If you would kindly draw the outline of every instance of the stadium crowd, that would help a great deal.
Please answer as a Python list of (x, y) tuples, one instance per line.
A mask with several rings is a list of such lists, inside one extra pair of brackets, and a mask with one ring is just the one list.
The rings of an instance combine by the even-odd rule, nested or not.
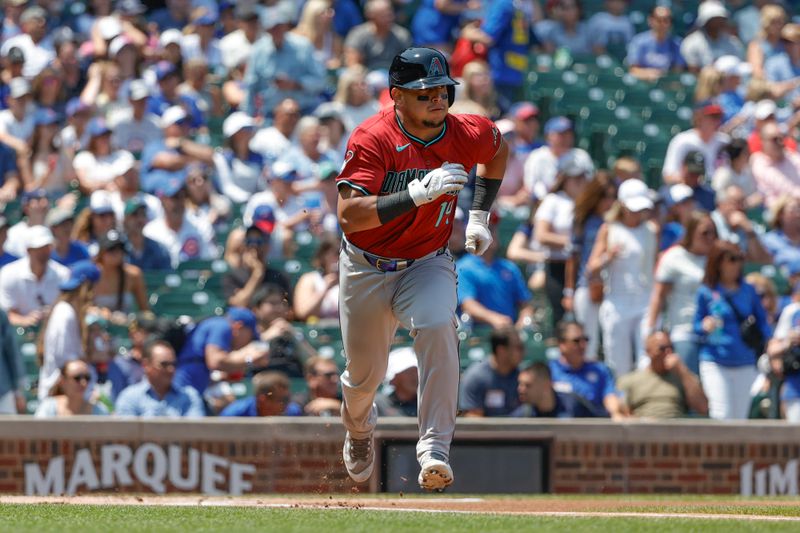
[[(492, 225), (495, 241), (483, 257), (464, 254), (464, 214), (459, 207), (451, 244), (459, 275), (460, 328), (468, 335), (483, 335), (491, 353), (467, 367), (461, 379), (460, 406), (463, 416), (784, 418), (800, 422), (800, 75), (800, 25), (792, 21), (796, 1), (633, 2), (613, 0), (582, 6), (580, 0), (245, 0), (87, 1), (4, 0), (0, 52), (0, 413), (31, 412), (43, 417), (82, 414), (129, 416), (339, 416), (341, 359), (311, 341), (308, 325), (337, 326), (340, 232), (336, 218), (336, 177), (350, 132), (383, 106), (390, 105), (387, 70), (394, 55), (413, 44), (445, 50), (460, 84), (450, 111), (492, 117), (512, 149)], [(632, 78), (646, 84), (681, 73), (696, 81), (690, 128), (671, 137), (654, 180), (634, 153), (615, 152), (613, 161), (598, 160), (577, 145), (578, 123), (531, 98), (528, 75), (544, 57), (561, 66), (583, 55), (616, 57)], [(417, 360), (409, 347), (392, 351), (383, 393), (376, 400), (380, 415), (416, 416)], [(548, 358), (533, 358), (524, 339), (545, 331)], [(516, 216), (521, 224), (507, 236), (500, 233)]]

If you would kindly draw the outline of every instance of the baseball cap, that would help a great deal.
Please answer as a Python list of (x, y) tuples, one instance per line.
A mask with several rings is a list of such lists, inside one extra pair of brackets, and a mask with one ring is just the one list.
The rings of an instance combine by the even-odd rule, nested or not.
[(687, 170), (692, 173), (705, 173), (705, 159), (704, 155), (699, 151), (693, 150), (688, 152), (684, 158), (684, 163), (687, 167)]
[(248, 2), (244, 3), (240, 3), (235, 7), (234, 12), (235, 17), (239, 20), (255, 20), (259, 18), (258, 12), (253, 4)]
[(71, 117), (81, 112), (91, 110), (91, 106), (84, 104), (78, 97), (74, 97), (68, 101), (65, 107), (65, 112), (68, 117)]
[(159, 45), (163, 48), (171, 44), (176, 44), (180, 46), (182, 41), (183, 35), (181, 31), (173, 28), (167, 30), (162, 33), (159, 39)]
[(143, 208), (146, 208), (146, 203), (144, 199), (141, 195), (136, 195), (126, 201), (124, 209), (124, 215), (128, 216)]
[(254, 210), (250, 227), (254, 227), (267, 234), (271, 234), (274, 229), (276, 220), (273, 209), (268, 205), (260, 205)]
[(123, 15), (138, 15), (143, 13), (146, 11), (146, 7), (138, 0), (119, 0), (116, 4), (116, 11)]
[(53, 244), (54, 238), (50, 229), (42, 225), (36, 225), (29, 228), (26, 233), (26, 247), (29, 249), (36, 249)]
[(98, 237), (98, 246), (101, 251), (107, 251), (119, 247), (124, 247), (124, 241), (120, 233), (116, 230), (113, 229)]
[(102, 190), (96, 190), (91, 194), (89, 203), (90, 211), (94, 214), (114, 213), (111, 195), (108, 191)]
[(516, 127), (512, 119), (507, 118), (503, 118), (496, 121), (495, 124), (499, 132), (504, 136), (514, 132)]
[(95, 137), (110, 133), (111, 131), (104, 119), (99, 117), (94, 117), (90, 122), (88, 126), (88, 132), (91, 137)]
[(60, 284), (60, 289), (66, 291), (75, 290), (87, 281), (94, 283), (98, 281), (100, 277), (100, 271), (96, 264), (91, 260), (82, 260), (71, 265), (69, 278)]
[(180, 175), (172, 175), (168, 177), (165, 177), (159, 181), (155, 188), (155, 195), (161, 198), (166, 197), (172, 197), (179, 193), (184, 188), (186, 181), (186, 175), (184, 173)]
[(122, 26), (118, 18), (113, 16), (106, 16), (101, 18), (97, 22), (97, 27), (103, 39), (107, 41), (111, 40), (118, 36), (122, 33)]
[(162, 81), (171, 75), (177, 74), (177, 70), (174, 64), (168, 61), (161, 61), (155, 66), (155, 70), (157, 81), (161, 82)]
[(168, 108), (162, 115), (161, 120), (161, 127), (164, 128), (180, 123), (186, 120), (187, 116), (186, 112), (182, 106), (177, 105)]
[(758, 120), (765, 120), (771, 116), (775, 115), (777, 111), (777, 106), (775, 102), (771, 100), (764, 99), (759, 101), (756, 105), (754, 113), (754, 117)]
[(294, 24), (294, 15), (288, 10), (279, 5), (278, 8), (271, 10), (265, 10), (260, 18), (261, 18), (262, 27), (266, 30), (269, 30), (281, 24)]
[(669, 188), (669, 199), (671, 205), (678, 204), (684, 201), (692, 198), (694, 193), (692, 189), (688, 185), (681, 183), (673, 185)]
[(343, 123), (345, 122), (341, 107), (337, 102), (324, 102), (317, 107), (314, 111), (314, 116), (320, 120), (333, 119), (337, 119)]
[(47, 13), (42, 7), (38, 6), (30, 6), (23, 11), (20, 16), (20, 23), (26, 23), (35, 20), (47, 20)]
[(26, 79), (19, 77), (10, 80), (9, 85), (9, 95), (13, 98), (19, 98), (23, 96), (27, 95), (31, 93), (31, 88), (30, 84)]
[(25, 56), (23, 51), (19, 47), (15, 46), (9, 49), (7, 53), (6, 57), (10, 63), (15, 64), (25, 63)]
[(49, 210), (45, 218), (45, 225), (50, 228), (57, 226), (69, 220), (74, 219), (74, 214), (72, 210), (67, 209), (60, 207), (54, 207), (53, 209)]
[(589, 170), (577, 160), (573, 152), (569, 152), (560, 158), (557, 164), (557, 172), (572, 177), (583, 176), (588, 174)]
[(111, 58), (115, 58), (120, 51), (126, 46), (130, 45), (134, 45), (133, 41), (125, 35), (119, 35), (113, 39), (109, 45), (108, 51)]
[(619, 187), (618, 192), (618, 198), (625, 208), (633, 212), (637, 212), (648, 209), (652, 209), (654, 205), (650, 195), (649, 189), (645, 183), (638, 179), (630, 179), (622, 182)]
[(126, 150), (119, 150), (116, 154), (115, 161), (111, 164), (110, 172), (114, 177), (123, 175), (135, 167), (136, 163), (135, 156)]
[(231, 322), (241, 322), (246, 327), (252, 330), (254, 338), (258, 338), (256, 315), (249, 309), (241, 307), (232, 307), (228, 309), (227, 316)]
[(695, 104), (694, 109), (697, 113), (698, 112), (703, 115), (709, 116), (718, 115), (723, 115), (723, 111), (720, 105), (719, 105), (712, 100), (704, 100)]
[(141, 100), (150, 96), (150, 91), (146, 83), (142, 79), (138, 79), (132, 81), (129, 86), (129, 99), (132, 101), (136, 101)]
[(411, 368), (418, 368), (418, 363), (416, 355), (412, 347), (403, 347), (392, 350), (389, 354), (385, 380), (386, 383), (390, 383), (397, 375)]
[(294, 164), (286, 160), (278, 160), (271, 166), (271, 174), (272, 178), (290, 182), (295, 180), (298, 177), (296, 168)]
[(788, 41), (795, 43), (800, 42), (800, 24), (794, 23), (785, 24), (781, 31), (781, 39)]
[(24, 192), (22, 196), (22, 203), (25, 204), (31, 200), (36, 199), (47, 198), (47, 190), (40, 188)]
[(40, 108), (35, 111), (34, 117), (34, 122), (36, 126), (43, 125), (50, 125), (55, 124), (59, 122), (60, 118), (59, 114), (53, 110), (48, 108)]
[(545, 135), (548, 135), (552, 133), (563, 133), (572, 130), (572, 122), (567, 118), (563, 116), (557, 116), (549, 119), (545, 125), (544, 132)]
[(204, 11), (203, 13), (192, 20), (192, 23), (196, 25), (214, 25), (218, 22), (218, 18), (215, 13), (208, 11)]
[(537, 106), (530, 102), (518, 102), (511, 106), (508, 113), (508, 116), (518, 120), (526, 120), (538, 116), (539, 110)]
[(696, 20), (696, 24), (701, 27), (706, 25), (708, 21), (714, 18), (728, 18), (729, 15), (727, 10), (723, 5), (713, 1), (706, 1), (701, 3), (698, 10), (698, 15)]
[(725, 55), (717, 59), (714, 63), (714, 68), (724, 76), (732, 77), (733, 76), (745, 77), (752, 73), (752, 68), (749, 63), (742, 61), (737, 57), (733, 55)]
[(255, 127), (255, 120), (244, 112), (236, 111), (226, 118), (223, 124), (223, 133), (225, 137), (230, 138), (243, 129)]
[(74, 43), (79, 43), (78, 39), (74, 31), (68, 26), (62, 26), (54, 30), (52, 37), (53, 43), (56, 48), (64, 44), (69, 42)]

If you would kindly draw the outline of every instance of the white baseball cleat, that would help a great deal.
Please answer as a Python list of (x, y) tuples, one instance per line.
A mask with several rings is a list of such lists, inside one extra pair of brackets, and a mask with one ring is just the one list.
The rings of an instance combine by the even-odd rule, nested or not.
[(343, 460), (349, 475), (353, 481), (359, 483), (367, 481), (372, 474), (374, 466), (374, 454), (371, 436), (364, 439), (353, 439), (347, 431), (343, 449)]
[(436, 452), (431, 452), (426, 455), (421, 464), (421, 471), (418, 478), (419, 485), (423, 490), (441, 491), (453, 483), (454, 478), (452, 469), (443, 454)]

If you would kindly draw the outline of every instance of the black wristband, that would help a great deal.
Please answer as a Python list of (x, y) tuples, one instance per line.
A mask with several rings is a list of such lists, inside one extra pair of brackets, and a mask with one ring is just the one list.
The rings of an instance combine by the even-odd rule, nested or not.
[(502, 179), (487, 179), (476, 175), (474, 196), (471, 209), (475, 210), (490, 211), (493, 203), (496, 197), (502, 182)]
[(383, 225), (405, 213), (410, 211), (416, 207), (407, 189), (394, 193), (378, 197), (376, 206), (379, 220)]

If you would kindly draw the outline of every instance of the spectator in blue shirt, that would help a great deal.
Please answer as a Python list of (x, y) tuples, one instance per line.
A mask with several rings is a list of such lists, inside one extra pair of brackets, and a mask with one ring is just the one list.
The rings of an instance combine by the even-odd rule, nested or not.
[(559, 50), (564, 50), (572, 55), (579, 54), (591, 54), (593, 38), (586, 23), (582, 21), (583, 16), (582, 7), (579, 0), (558, 0), (552, 3), (551, 19), (547, 19), (537, 23), (535, 30), (538, 38), (542, 43), (544, 51), (551, 54)]
[(717, 241), (708, 256), (703, 282), (698, 290), (693, 329), (699, 340), (700, 378), (709, 403), (709, 417), (716, 419), (742, 419), (748, 416), (750, 404), (749, 390), (757, 375), (756, 360), (761, 354), (762, 348), (746, 344), (742, 336), (742, 322), (754, 316), (756, 326), (766, 341), (772, 334), (761, 300), (752, 286), (742, 280), (744, 256), (737, 245), (726, 241)]
[(0, 267), (17, 260), (19, 257), (8, 252), (4, 248), (5, 243), (7, 236), (9, 224), (4, 215), (0, 215)]
[(156, 24), (160, 32), (170, 29), (176, 29), (181, 30), (188, 25), (189, 21), (190, 10), (194, 3), (184, 0), (166, 0), (166, 6), (155, 11), (148, 17), (149, 21)]
[(524, 355), (524, 346), (517, 332), (511, 325), (492, 331), (490, 338), (492, 352), (487, 359), (473, 364), (462, 374), (459, 397), (459, 408), (466, 417), (493, 417), (510, 415), (519, 405), (519, 397), (517, 390), (518, 367)]
[[(767, 80), (771, 82), (784, 82), (800, 77), (800, 24), (790, 23), (784, 26), (781, 33), (784, 51), (773, 56), (767, 59), (764, 66), (765, 75)], [(789, 101), (793, 100), (796, 96), (800, 95), (800, 89), (796, 89), (784, 97)]]
[(0, 141), (0, 202), (6, 203), (15, 199), (21, 188), (22, 184), (17, 164), (17, 152), (10, 146)]
[(496, 91), (512, 102), (522, 100), (522, 90), (524, 79), (528, 71), (528, 58), (532, 47), (536, 42), (536, 37), (533, 32), (533, 8), (531, 2), (517, 2), (513, 0), (494, 0), (485, 5), (485, 16), (480, 27), (466, 26), (462, 33), (463, 37), (474, 42), (481, 43), (488, 48), (488, 61)]
[[(530, 302), (532, 296), (518, 267), (511, 261), (497, 256), (499, 241), (496, 221), (491, 224), (494, 241), (482, 256), (467, 254), (456, 261), (458, 276), (458, 302), (464, 312), (471, 316), (474, 321), (488, 324), (497, 329), (512, 325), (533, 312)], [(492, 220), (497, 220), (495, 215)]]
[(57, 262), (65, 266), (69, 266), (77, 262), (91, 258), (88, 248), (81, 242), (71, 239), (71, 236), (74, 224), (74, 215), (72, 211), (57, 206), (49, 211), (45, 219), (45, 225), (50, 228), (54, 238), (53, 248), (51, 254), (51, 258)]
[(556, 334), (560, 355), (559, 359), (549, 361), (554, 391), (570, 394), (574, 394), (584, 400), (583, 405), (591, 411), (593, 416), (605, 417), (609, 416), (616, 420), (627, 418), (629, 414), (614, 385), (614, 379), (608, 367), (601, 362), (586, 362), (585, 357), (585, 350), (587, 342), (583, 327), (578, 323), (573, 321), (561, 321), (556, 326)]
[(181, 105), (188, 114), (189, 125), (193, 130), (205, 126), (205, 118), (195, 99), (185, 94), (178, 94), (178, 88), (181, 80), (180, 73), (175, 65), (166, 61), (160, 61), (155, 68), (157, 81), (160, 90), (159, 94), (150, 96), (147, 101), (147, 111), (152, 114), (161, 117), (168, 108)]
[(716, 208), (716, 193), (710, 186), (705, 183), (706, 164), (704, 154), (699, 151), (692, 150), (687, 153), (683, 161), (682, 178), (682, 182), (687, 185), (692, 189), (694, 202), (697, 207), (710, 213)]
[(162, 340), (156, 340), (145, 345), (142, 357), (145, 379), (124, 389), (117, 398), (115, 411), (117, 415), (125, 416), (152, 417), (205, 417), (205, 409), (202, 399), (195, 389), (189, 386), (179, 386), (174, 383), (176, 360), (175, 352), (170, 344)]
[(654, 81), (672, 71), (681, 71), (685, 69), (685, 62), (680, 52), (680, 39), (672, 35), (672, 13), (669, 7), (657, 4), (652, 10), (648, 18), (648, 24), (651, 30), (635, 35), (628, 45), (628, 54), (626, 60), (630, 67), (629, 72), (637, 78), (648, 81)]
[(634, 35), (634, 27), (627, 15), (626, 11), (628, 0), (605, 0), (605, 10), (596, 13), (587, 21), (587, 28), (590, 34), (594, 53), (599, 55), (607, 52), (616, 57), (620, 51), (624, 51), (625, 45), (630, 42)]
[(314, 48), (306, 38), (289, 32), (292, 26), (293, 15), (279, 8), (266, 22), (265, 27), (267, 34), (260, 38), (253, 46), (245, 72), (244, 85), (246, 92), (244, 111), (251, 117), (271, 117), (272, 111), (280, 102), (287, 98), (295, 99), (305, 113), (309, 113), (317, 107), (326, 82), (324, 65), (315, 57)]
[(146, 202), (142, 196), (136, 196), (126, 201), (124, 212), (123, 227), (126, 237), (126, 262), (135, 265), (144, 271), (161, 270), (172, 270), (171, 259), (168, 250), (161, 244), (143, 235), (143, 228), (148, 223)]
[(585, 400), (575, 394), (554, 390), (551, 372), (548, 364), (541, 362), (536, 362), (520, 370), (518, 378), (518, 392), (520, 399), (520, 406), (512, 412), (511, 416), (519, 418), (533, 417), (548, 418), (583, 418), (596, 416), (596, 409)]
[(237, 307), (231, 307), (225, 316), (208, 318), (202, 321), (192, 330), (178, 356), (178, 366), (175, 377), (175, 383), (180, 386), (190, 385), (201, 395), (209, 385), (211, 371), (218, 370), (225, 372), (243, 372), (256, 366), (263, 367), (269, 362), (268, 347), (259, 342), (255, 315), (248, 309)]
[(219, 415), (225, 417), (255, 417), (278, 416), (301, 416), (303, 412), (300, 405), (290, 400), (290, 383), (286, 375), (281, 372), (273, 371), (257, 373), (252, 379), (253, 395), (236, 401), (227, 406)]
[(785, 196), (776, 201), (772, 208), (770, 217), (773, 229), (762, 237), (762, 244), (773, 257), (773, 264), (779, 267), (783, 267), (800, 260), (800, 198)]
[(474, 0), (422, 0), (419, 4), (410, 25), (414, 45), (436, 48), (447, 54), (452, 53), (454, 39), (453, 34), (454, 30), (458, 29), (458, 25), (461, 14), (475, 8), (479, 3)]

